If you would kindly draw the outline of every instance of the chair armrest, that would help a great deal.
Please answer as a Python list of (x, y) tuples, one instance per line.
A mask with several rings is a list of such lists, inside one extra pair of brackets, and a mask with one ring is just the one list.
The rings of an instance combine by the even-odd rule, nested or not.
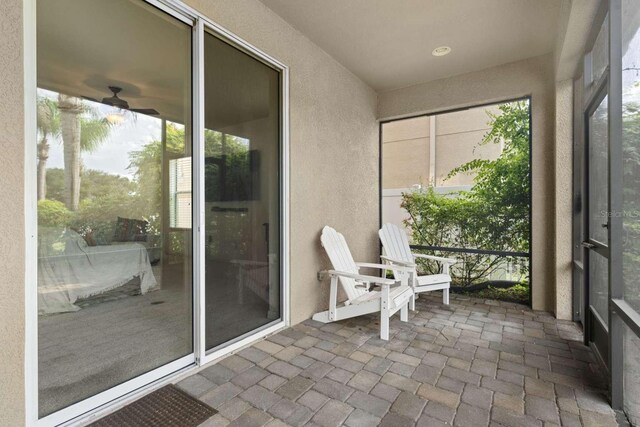
[(384, 255), (379, 256), (381, 259), (391, 263), (396, 264), (400, 266), (415, 268), (416, 264), (413, 262), (409, 262), (401, 260), (394, 259)]
[(404, 266), (399, 266), (387, 264), (365, 263), (355, 262), (358, 267), (370, 268), (374, 268), (382, 270), (388, 270), (404, 272), (413, 272), (413, 268), (411, 268)]
[(454, 264), (458, 262), (459, 260), (451, 258), (438, 257), (436, 256), (421, 254), (414, 253), (412, 254), (415, 258), (419, 258), (428, 259), (440, 262), (447, 264)]
[(397, 280), (359, 274), (355, 273), (347, 272), (332, 270), (327, 270), (323, 273), (326, 273), (332, 276), (338, 276), (350, 278), (364, 282), (375, 283), (382, 285), (394, 285)]

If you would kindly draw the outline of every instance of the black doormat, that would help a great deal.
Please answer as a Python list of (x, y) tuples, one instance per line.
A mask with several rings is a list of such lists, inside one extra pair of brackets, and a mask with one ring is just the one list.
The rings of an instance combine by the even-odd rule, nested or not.
[(173, 385), (168, 385), (149, 394), (113, 413), (91, 424), (90, 427), (158, 427), (162, 426), (181, 427), (195, 427), (217, 413), (215, 409), (192, 397)]

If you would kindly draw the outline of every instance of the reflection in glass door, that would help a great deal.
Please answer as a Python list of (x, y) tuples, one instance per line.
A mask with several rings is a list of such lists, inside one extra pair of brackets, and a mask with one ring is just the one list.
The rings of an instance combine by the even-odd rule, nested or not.
[(39, 417), (45, 416), (173, 362), (193, 363), (191, 187), (191, 51), (192, 27), (139, 0), (37, 0), (38, 105), (37, 176), (38, 219), (38, 374)]
[[(623, 232), (621, 241), (623, 254), (622, 271), (622, 299), (637, 320), (640, 308), (640, 159), (637, 154), (640, 146), (640, 0), (622, 0), (621, 5), (621, 45), (622, 49), (621, 74), (622, 115), (621, 120), (623, 173), (622, 198), (622, 222)], [(632, 425), (640, 425), (640, 345), (639, 330), (633, 322), (625, 323), (623, 338), (623, 379), (621, 387), (623, 391), (623, 409)]]
[(586, 265), (588, 304), (586, 308), (587, 318), (587, 334), (586, 338), (604, 363), (608, 366), (608, 329), (609, 267), (608, 228), (609, 224), (608, 185), (608, 152), (609, 148), (608, 139), (608, 97), (603, 94), (597, 98), (587, 112), (587, 161), (586, 170), (587, 176), (586, 195), (587, 199), (586, 240), (582, 243), (587, 251), (585, 258)]
[(204, 178), (205, 228), (205, 342), (207, 351), (280, 319), (280, 187), (280, 142), (279, 72), (210, 34), (205, 32), (204, 43), (205, 104)]

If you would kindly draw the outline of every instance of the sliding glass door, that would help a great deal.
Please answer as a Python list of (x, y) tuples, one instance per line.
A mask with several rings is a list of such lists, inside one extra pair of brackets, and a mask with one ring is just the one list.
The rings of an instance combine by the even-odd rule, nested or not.
[(39, 416), (45, 416), (193, 353), (191, 189), (191, 61), (192, 27), (141, 1), (62, 0), (38, 2), (38, 167), (38, 313)]
[(58, 425), (189, 366), (204, 363), (245, 343), (240, 341), (283, 325), (282, 282), (284, 152), (283, 85), (286, 67), (176, 3), (138, 0), (37, 0), (37, 135), (32, 166), (38, 185), (29, 196), (37, 200), (37, 283), (27, 283), (28, 292), (37, 297), (38, 317), (32, 345), (37, 351), (37, 381), (30, 382), (37, 397), (37, 417), (47, 425)]
[(280, 319), (280, 147), (279, 72), (209, 33), (205, 33), (204, 40), (205, 103), (204, 168), (205, 224), (205, 340), (207, 351)]

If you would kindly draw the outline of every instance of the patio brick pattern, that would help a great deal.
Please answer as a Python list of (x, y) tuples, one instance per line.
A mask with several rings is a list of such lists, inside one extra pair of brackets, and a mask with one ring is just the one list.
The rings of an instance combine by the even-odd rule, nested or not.
[(437, 426), (444, 425), (467, 426), (547, 426), (558, 425), (617, 426), (614, 412), (607, 403), (602, 376), (590, 350), (582, 344), (582, 333), (574, 323), (556, 320), (550, 313), (533, 311), (516, 304), (452, 296), (450, 306), (442, 305), (439, 293), (421, 296), (407, 323), (400, 322), (397, 316), (392, 319), (389, 342), (379, 339), (379, 324), (376, 315), (327, 324), (310, 320), (287, 329), (235, 354), (181, 381), (178, 386), (220, 412), (201, 426), (341, 426)]

